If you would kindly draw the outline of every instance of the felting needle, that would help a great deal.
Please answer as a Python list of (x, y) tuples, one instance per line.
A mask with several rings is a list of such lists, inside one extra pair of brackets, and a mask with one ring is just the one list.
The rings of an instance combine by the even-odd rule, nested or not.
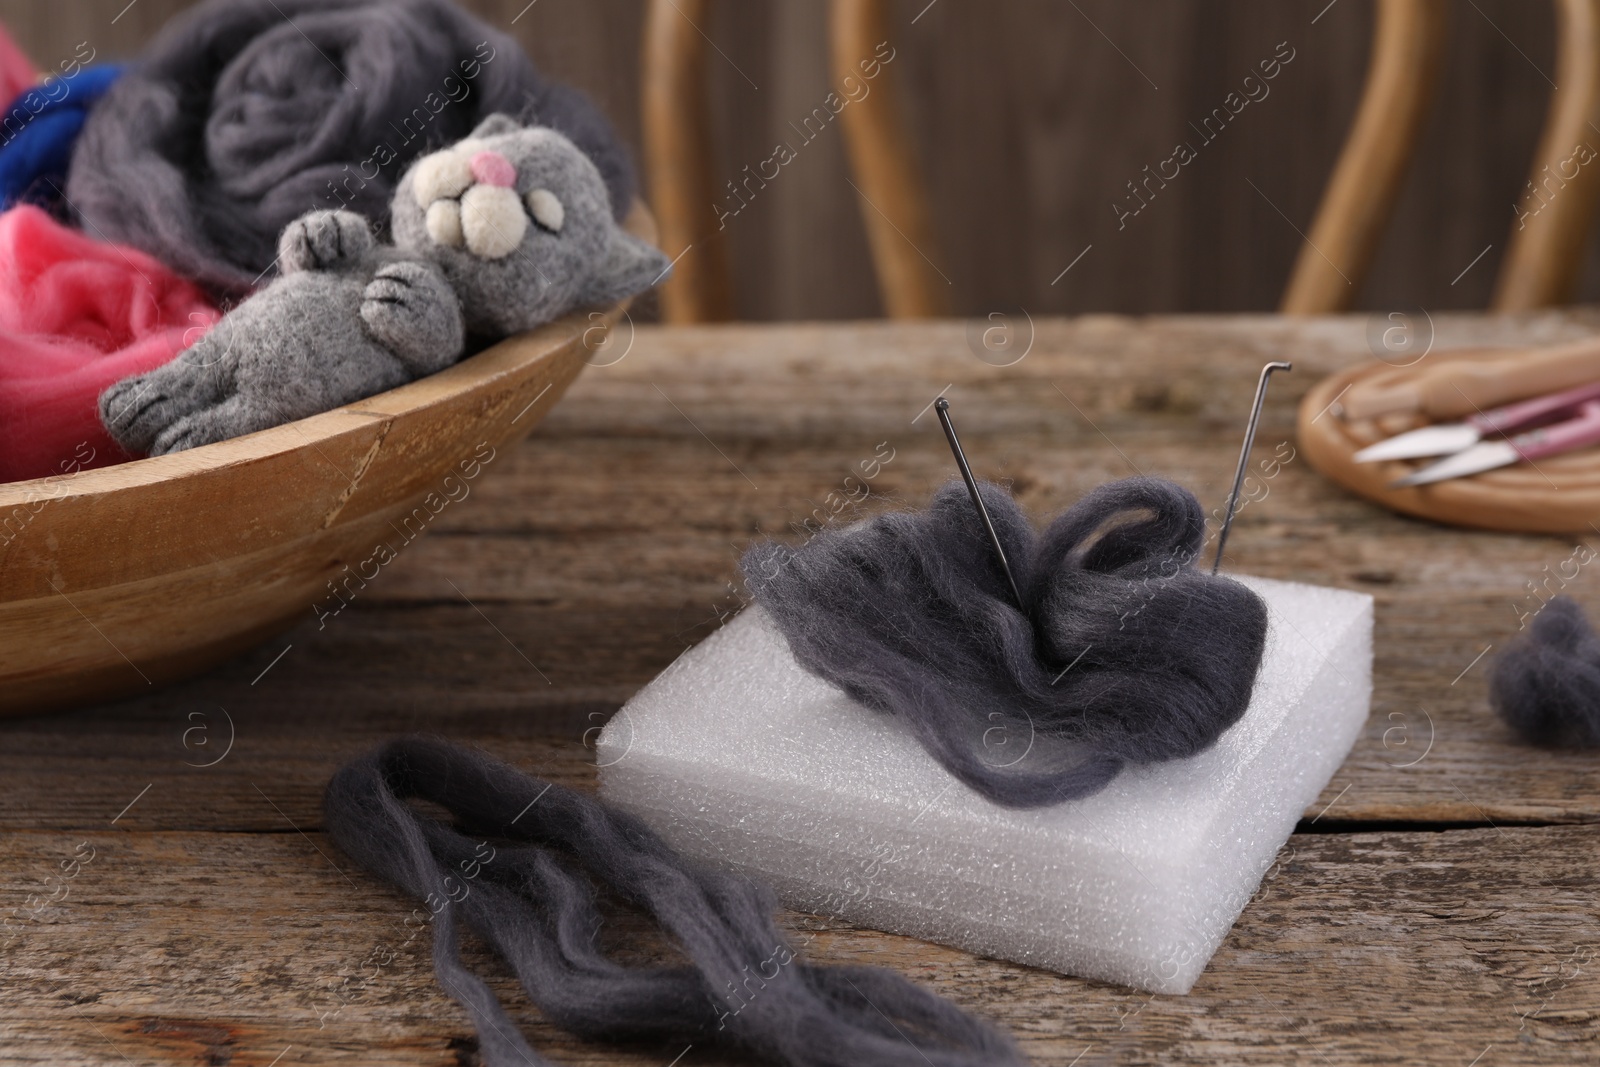
[(976, 482), (959, 441), (948, 413), (949, 402), (942, 396), (934, 404), (936, 412), (972, 500), (990, 539), (1019, 610), (1027, 611), (993, 522), (982, 499)]
[(1212, 572), (1216, 574), (1219, 568), (1225, 545), (1235, 514), (1239, 494), (1243, 481), (1250, 452), (1252, 447), (1270, 376), (1275, 370), (1292, 371), (1291, 362), (1274, 361), (1266, 364), (1261, 371), (1251, 413), (1228, 500), (1226, 515), (1219, 534), (1217, 550)]

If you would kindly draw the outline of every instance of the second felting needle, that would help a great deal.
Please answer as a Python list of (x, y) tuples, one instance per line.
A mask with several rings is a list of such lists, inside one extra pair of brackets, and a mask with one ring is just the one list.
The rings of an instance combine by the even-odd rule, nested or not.
[(1226, 514), (1218, 538), (1218, 546), (1212, 569), (1213, 574), (1217, 573), (1222, 559), (1225, 545), (1237, 507), (1238, 498), (1256, 431), (1270, 376), (1275, 370), (1292, 371), (1292, 363), (1276, 361), (1266, 364), (1261, 371), (1251, 413), (1236, 469), (1232, 487), (1228, 498)]

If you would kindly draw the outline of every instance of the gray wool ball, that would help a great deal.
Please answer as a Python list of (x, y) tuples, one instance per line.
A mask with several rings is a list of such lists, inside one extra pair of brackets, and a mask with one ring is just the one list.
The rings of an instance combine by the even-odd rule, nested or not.
[(313, 211), (290, 224), (279, 238), (279, 278), (229, 312), (205, 337), (163, 367), (113, 384), (100, 397), (100, 416), (114, 440), (132, 453), (164, 454), (251, 433), (348, 404), (450, 366), (469, 349), (547, 323), (578, 307), (609, 304), (650, 287), (671, 270), (664, 254), (616, 225), (604, 180), (593, 162), (564, 135), (544, 127), (524, 128), (503, 114), (482, 122), (468, 139), (418, 160), (402, 178), (391, 205), (392, 246), (377, 243), (363, 218), (347, 211)]
[(1556, 596), (1543, 605), (1530, 626), (1508, 642), (1493, 664), (1489, 682), (1489, 702), (1502, 719), (1529, 743), (1551, 748), (1577, 750), (1600, 749), (1600, 638), (1579, 604), (1567, 596)]

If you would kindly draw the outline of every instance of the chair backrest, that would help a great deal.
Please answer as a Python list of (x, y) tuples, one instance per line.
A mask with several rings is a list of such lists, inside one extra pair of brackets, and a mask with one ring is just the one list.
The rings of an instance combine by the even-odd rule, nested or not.
[[(886, 314), (891, 318), (931, 317), (950, 314), (949, 283), (929, 261), (937, 245), (931, 228), (928, 201), (900, 103), (897, 72), (883, 64), (874, 67), (873, 90), (840, 112), (855, 186)], [(864, 64), (872, 62), (880, 45), (890, 40), (888, 0), (831, 0), (831, 65), (835, 86), (861, 82)]]
[(662, 319), (675, 324), (725, 320), (732, 317), (732, 287), (725, 243), (713, 237), (715, 226), (709, 109), (706, 93), (706, 40), (697, 28), (705, 18), (711, 0), (650, 0), (646, 13), (642, 60), (642, 127), (651, 206), (658, 224), (660, 247), (674, 262), (674, 274), (661, 289)]
[[(649, 0), (643, 44), (642, 103), (645, 159), (652, 207), (660, 228), (662, 249), (678, 262), (662, 293), (663, 318), (672, 324), (714, 321), (732, 318), (732, 287), (726, 247), (718, 236), (706, 83), (707, 41), (700, 29), (709, 9), (709, 0)], [(893, 66), (881, 63), (874, 68), (873, 90), (840, 112), (855, 187), (885, 311), (891, 318), (918, 318), (949, 313), (949, 284), (929, 262), (936, 255), (925, 192), (901, 110)], [(835, 83), (862, 78), (861, 63), (874, 61), (876, 47), (889, 38), (887, 0), (833, 0), (831, 12), (831, 65)]]
[[(1395, 203), (1442, 67), (1446, 32), (1446, 0), (1377, 0), (1371, 57), (1361, 102), (1282, 300), (1281, 311), (1295, 315), (1345, 311), (1354, 303)], [(1600, 0), (1556, 0), (1558, 47), (1556, 85), (1531, 169), (1531, 178), (1517, 207), (1491, 307), (1505, 312), (1570, 302), (1576, 288), (1600, 193), (1600, 167), (1584, 168), (1597, 152), (1590, 145), (1600, 139)]]
[(1568, 302), (1574, 298), (1600, 194), (1600, 166), (1584, 166), (1595, 159), (1600, 138), (1600, 5), (1600, 0), (1556, 0), (1558, 45), (1556, 84), (1531, 170), (1530, 180), (1516, 209), (1516, 218), (1491, 307), (1497, 310), (1514, 311)]
[(1353, 123), (1324, 192), (1318, 212), (1297, 257), (1279, 309), (1289, 314), (1316, 314), (1348, 309), (1356, 298), (1397, 199), (1442, 66), (1445, 34), (1445, 0), (1377, 0), (1371, 56), (1362, 97)]
[[(1376, 0), (1371, 56), (1360, 103), (1279, 307), (1286, 314), (1319, 314), (1346, 310), (1354, 304), (1393, 211), (1444, 64), (1447, 0)], [(706, 42), (699, 28), (710, 0), (649, 0), (644, 47), (643, 106), (647, 168), (665, 252), (681, 260), (663, 295), (664, 318), (673, 323), (731, 318), (732, 305), (726, 247), (709, 236), (716, 231), (705, 74)], [(1522, 310), (1570, 301), (1575, 291), (1600, 195), (1600, 167), (1587, 167), (1600, 140), (1600, 0), (1555, 0), (1558, 40), (1556, 84), (1527, 185), (1518, 206), (1491, 306), (1497, 310)], [(949, 313), (949, 284), (929, 262), (935, 251), (927, 197), (900, 104), (896, 69), (878, 68), (872, 92), (839, 114), (885, 312), (892, 318), (915, 318)], [(860, 73), (859, 64), (888, 38), (889, 0), (831, 0), (831, 66), (835, 83)]]

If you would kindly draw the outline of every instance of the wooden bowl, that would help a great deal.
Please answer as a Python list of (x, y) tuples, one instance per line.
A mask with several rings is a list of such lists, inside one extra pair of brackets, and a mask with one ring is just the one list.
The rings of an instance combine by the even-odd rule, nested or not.
[[(1335, 374), (1314, 385), (1303, 399), (1298, 414), (1298, 438), (1311, 466), (1343, 487), (1394, 511), (1453, 525), (1512, 532), (1563, 533), (1592, 533), (1600, 523), (1600, 449), (1590, 448), (1541, 459), (1536, 464), (1521, 463), (1472, 476), (1415, 487), (1391, 489), (1388, 483), (1438, 458), (1359, 464), (1353, 458), (1355, 451), (1388, 437), (1427, 424), (1411, 414), (1347, 422), (1330, 405), (1352, 384), (1371, 374), (1394, 375), (1394, 369), (1384, 364), (1366, 363)], [(1444, 357), (1464, 361), (1504, 358), (1503, 351), (1489, 350)], [(1437, 366), (1442, 357), (1430, 358), (1428, 367)]]
[[(320, 415), (193, 450), (65, 475), (0, 485), (0, 715), (32, 712), (127, 696), (198, 673), (272, 635), (337, 606), (336, 587), (378, 573), (385, 545), (401, 550), (478, 477), (541, 420), (583, 368), (600, 326), (617, 322), (626, 303), (600, 313), (581, 312), (494, 346), (442, 372)], [(647, 240), (655, 237), (648, 211), (636, 205), (627, 227)]]

